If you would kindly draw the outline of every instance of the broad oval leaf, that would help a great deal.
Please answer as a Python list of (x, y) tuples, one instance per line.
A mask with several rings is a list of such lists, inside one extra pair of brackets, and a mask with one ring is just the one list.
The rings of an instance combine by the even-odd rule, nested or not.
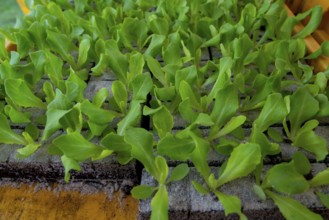
[(171, 159), (185, 161), (189, 158), (195, 147), (194, 141), (190, 139), (183, 139), (170, 135), (168, 135), (161, 140), (159, 141), (157, 149), (159, 154), (169, 156)]
[(302, 174), (298, 173), (293, 162), (289, 163), (283, 163), (276, 165), (270, 169), (267, 173), (263, 182), (263, 185), (270, 186), (279, 192), (285, 193), (289, 195), (291, 195), (304, 192), (309, 189), (309, 184)]
[(156, 187), (153, 187), (145, 185), (141, 185), (139, 186), (135, 186), (131, 191), (132, 196), (137, 199), (146, 199), (152, 196), (152, 195), (156, 189)]
[(167, 182), (172, 182), (181, 180), (186, 177), (189, 172), (189, 168), (187, 164), (185, 163), (181, 163), (183, 164), (180, 164), (173, 169)]

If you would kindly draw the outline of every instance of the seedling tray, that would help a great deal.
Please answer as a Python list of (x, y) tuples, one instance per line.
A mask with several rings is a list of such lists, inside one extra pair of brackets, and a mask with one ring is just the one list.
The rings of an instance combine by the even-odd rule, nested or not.
[[(272, 54), (268, 50), (269, 59), (278, 55), (280, 59), (273, 59), (274, 64), (262, 63), (252, 63), (258, 71), (267, 71), (276, 67), (283, 72), (275, 72), (275, 78), (265, 74), (255, 80), (251, 80), (257, 71), (244, 73), (244, 66), (256, 61), (261, 62), (260, 52), (251, 53), (252, 49), (247, 52), (236, 46), (261, 42), (263, 30), (257, 30), (257, 37), (254, 33), (242, 34), (235, 38), (234, 45), (228, 44), (226, 49), (224, 45), (218, 45), (219, 39), (229, 33), (235, 35), (235, 31), (244, 32), (242, 25), (236, 31), (233, 25), (221, 29), (221, 36), (215, 26), (210, 28), (209, 35), (211, 39), (203, 42), (201, 37), (187, 32), (168, 34), (170, 26), (165, 30), (158, 28), (166, 25), (165, 19), (149, 17), (149, 21), (155, 34), (146, 40), (144, 46), (139, 40), (145, 37), (142, 33), (136, 41), (134, 33), (127, 31), (136, 24), (134, 19), (127, 19), (124, 24), (129, 27), (114, 35), (121, 44), (129, 52), (119, 50), (117, 43), (114, 39), (101, 38), (97, 43), (89, 36), (75, 45), (60, 45), (55, 39), (71, 39), (63, 34), (47, 30), (47, 43), (56, 53), (42, 51), (30, 56), (34, 66), (39, 66), (34, 57), (49, 56), (59, 64), (59, 56), (65, 59), (64, 67), (71, 66), (65, 73), (70, 77), (59, 82), (56, 78), (56, 67), (45, 69), (55, 74), (51, 75), (51, 79), (44, 77), (40, 80), (40, 87), (36, 93), (43, 101), (33, 100), (32, 107), (41, 107), (40, 112), (32, 112), (32, 118), (38, 118), (44, 114), (50, 114), (49, 108), (45, 108), (43, 104), (46, 100), (49, 105), (60, 96), (59, 88), (53, 93), (53, 87), (59, 87), (72, 105), (69, 112), (60, 117), (62, 127), (50, 138), (56, 138), (53, 143), (45, 142), (31, 157), (24, 159), (15, 159), (16, 150), (22, 146), (10, 145), (0, 145), (0, 166), (1, 178), (15, 182), (29, 182), (36, 180), (42, 183), (63, 183), (63, 175), (68, 180), (67, 170), (77, 170), (77, 162), (82, 161), (80, 172), (71, 171), (71, 184), (80, 186), (93, 184), (107, 188), (113, 183), (115, 190), (122, 189), (126, 192), (130, 191), (131, 187), (140, 183), (147, 186), (143, 189), (137, 187), (131, 192), (134, 196), (142, 198), (152, 190), (155, 200), (140, 200), (138, 219), (148, 219), (154, 206), (158, 212), (158, 216), (166, 218), (166, 205), (161, 202), (169, 191), (169, 219), (202, 219), (223, 218), (234, 219), (245, 216), (241, 213), (240, 203), (235, 205), (230, 212), (238, 213), (226, 216), (228, 211), (226, 205), (238, 201), (233, 196), (240, 198), (243, 213), (252, 219), (283, 219), (282, 215), (272, 200), (266, 199), (266, 196), (280, 198), (280, 192), (286, 193), (285, 189), (281, 191), (268, 183), (265, 174), (279, 163), (285, 164), (294, 163), (293, 156), (296, 151), (300, 153), (303, 160), (311, 163), (311, 172), (303, 173), (307, 168), (300, 171), (298, 166), (293, 164), (293, 172), (309, 186), (309, 180), (328, 167), (329, 157), (324, 158), (314, 148), (306, 149), (302, 142), (297, 143), (296, 139), (302, 140), (301, 135), (289, 135), (290, 132), (296, 132), (304, 129), (312, 140), (319, 144), (322, 152), (327, 150), (323, 143), (329, 143), (329, 117), (323, 117), (318, 121), (314, 120), (308, 121), (311, 117), (299, 118), (295, 120), (295, 126), (286, 123), (294, 123), (293, 112), (297, 112), (298, 106), (295, 100), (291, 101), (290, 97), (301, 95), (304, 107), (307, 98), (318, 105), (321, 99), (323, 106), (326, 89), (319, 79), (328, 77), (323, 72), (314, 80), (311, 69), (303, 63), (299, 63), (294, 66), (284, 59), (288, 59), (283, 52), (292, 41), (292, 47), (289, 56), (294, 57), (304, 53), (302, 39), (280, 42), (273, 47), (276, 51)], [(313, 189), (292, 197), (315, 212), (321, 214), (323, 218), (329, 218), (329, 212), (319, 201)], [(199, 156), (185, 149), (196, 149), (200, 142), (207, 150), (211, 144), (214, 149), (209, 152), (209, 156), (203, 167), (211, 166), (207, 184), (197, 171), (200, 167), (200, 161), (192, 160)], [(243, 171), (232, 176), (226, 172), (226, 180), (216, 180), (219, 166), (223, 168), (220, 172), (220, 179), (227, 166), (234, 171), (233, 166), (227, 165), (235, 152), (243, 153), (243, 159), (249, 162), (245, 169), (241, 168), (240, 161), (234, 160), (234, 164)], [(28, 85), (23, 79), (15, 80), (8, 78), (4, 87), (13, 104), (17, 103), (23, 107), (31, 107), (26, 102), (15, 95), (14, 83), (21, 85)], [(119, 154), (119, 160), (124, 160), (131, 156), (136, 158), (125, 165), (120, 165), (113, 155), (102, 161), (92, 161), (88, 158), (100, 157), (104, 155), (98, 152), (109, 153), (109, 150)], [(112, 114), (119, 116), (113, 122), (117, 127), (105, 123), (106, 130), (102, 129), (103, 124), (99, 114), (95, 123), (93, 116), (100, 111), (108, 116)], [(328, 66), (327, 58), (319, 56), (314, 62), (316, 72), (324, 71)], [(307, 37), (306, 44), (310, 53), (314, 53), (321, 45), (311, 37)], [(265, 83), (272, 88), (266, 95), (248, 106), (248, 101), (263, 92), (262, 87)], [(256, 10), (255, 6), (249, 5), (247, 9), (243, 11), (240, 22), (248, 26), (248, 13)], [(179, 165), (182, 171), (175, 180), (183, 179), (179, 182), (169, 183), (168, 168), (171, 175)], [(269, 105), (274, 99), (279, 117), (271, 105), (270, 110), (262, 112), (252, 110)], [(230, 141), (233, 136), (239, 140), (228, 146), (232, 148), (216, 148), (220, 142)], [(93, 96), (103, 88), (109, 90), (109, 95), (102, 95), (95, 101), (99, 106), (93, 103)], [(63, 155), (61, 160), (66, 160), (66, 170), (62, 169), (61, 161), (58, 156), (48, 156), (48, 149), (53, 153)], [(21, 143), (27, 143), (31, 146), (36, 143), (27, 136), (20, 136)], [(86, 81), (86, 88), (83, 95), (74, 93), (76, 88), (80, 91), (82, 86), (81, 78)], [(10, 123), (11, 128), (20, 135), (25, 128), (14, 124)], [(96, 30), (90, 34), (96, 38), (107, 33), (105, 27), (102, 31)], [(19, 58), (19, 53), (12, 52), (10, 63), (15, 63)], [(64, 147), (69, 136), (76, 142), (70, 145), (73, 150)], [(221, 115), (224, 108), (232, 105), (230, 116)], [(259, 171), (261, 181), (254, 179), (249, 173)], [(23, 54), (28, 52), (23, 44), (18, 44), (18, 51)], [(68, 47), (73, 47), (79, 55), (65, 53)], [(301, 149), (293, 148), (291, 142), (314, 153), (314, 155)], [(210, 192), (205, 196), (198, 194), (196, 188)], [(298, 24), (295, 29), (297, 33), (308, 24)], [(329, 187), (319, 187), (318, 190), (324, 193), (329, 193)], [(168, 35), (168, 40), (177, 46), (167, 45), (163, 35)], [(80, 40), (79, 27), (74, 27), (76, 38)], [(302, 213), (307, 213), (312, 216), (319, 216), (309, 211), (303, 207)], [(180, 144), (185, 146), (187, 140), (194, 145), (180, 149)], [(56, 10), (56, 6), (49, 4), (49, 8), (60, 14), (61, 10)], [(102, 18), (91, 16), (92, 25), (98, 24), (95, 20)], [(191, 37), (186, 44), (181, 39), (184, 35)], [(116, 74), (109, 73), (102, 74), (105, 69), (112, 69)], [(189, 169), (189, 173), (184, 179), (179, 175)], [(84, 65), (92, 71), (86, 75), (83, 69)], [(24, 42), (24, 36), (16, 33), (20, 42)], [(296, 78), (304, 82), (297, 85), (292, 81)], [(202, 30), (203, 20), (194, 28)], [(301, 79), (304, 70), (312, 73)], [(0, 116), (5, 119), (11, 117), (9, 112)], [(193, 89), (200, 88), (203, 93), (195, 94)], [(280, 83), (274, 83), (284, 78), (282, 92)], [(297, 71), (285, 71), (292, 66), (296, 67)], [(192, 84), (197, 81), (199, 76), (202, 86)], [(90, 47), (93, 54), (88, 61), (88, 52)], [(253, 187), (258, 187), (258, 196), (252, 191)], [(66, 117), (75, 117), (75, 113), (80, 116), (71, 121)], [(283, 202), (292, 201), (290, 197), (284, 197)], [(175, 63), (173, 56), (178, 56), (179, 64)], [(277, 141), (275, 134), (280, 136), (284, 141)], [(177, 147), (177, 152), (168, 150), (173, 146)], [(201, 185), (192, 186), (192, 179)], [(228, 97), (232, 97), (233, 103), (226, 102)], [(126, 10), (132, 6), (128, 4), (121, 10)], [(84, 146), (81, 152), (76, 143)], [(149, 8), (146, 14), (153, 12), (154, 8)], [(70, 2), (64, 7), (70, 7), (75, 4)], [(146, 20), (138, 24), (141, 29)], [(311, 115), (316, 116), (320, 110), (320, 106), (317, 111)], [(244, 139), (238, 137), (241, 133), (245, 135)], [(145, 166), (145, 170), (137, 160), (141, 161)], [(295, 55), (294, 47), (300, 49)], [(109, 14), (114, 11), (109, 10), (103, 12)], [(163, 57), (159, 58), (160, 50), (161, 48)], [(267, 133), (270, 127), (273, 135)], [(21, 150), (23, 156), (29, 153)], [(2, 102), (10, 108), (10, 103)], [(215, 150), (224, 152), (218, 155)], [(120, 126), (116, 120), (122, 120)], [(101, 133), (108, 132), (102, 138)], [(202, 150), (194, 152), (203, 154)], [(83, 26), (88, 30), (91, 26)], [(260, 186), (262, 180), (266, 184)], [(185, 67), (193, 64), (190, 69)], [(49, 79), (52, 83), (45, 84)], [(275, 143), (269, 142), (270, 137)], [(77, 11), (84, 9), (76, 7)], [(120, 17), (120, 12), (114, 15)], [(169, 158), (184, 158), (175, 160)], [(275, 35), (274, 31), (268, 35)], [(158, 54), (152, 58), (151, 54)], [(179, 102), (186, 104), (179, 106)], [(97, 191), (103, 187), (96, 187)], [(303, 206), (299, 204), (293, 208)], [(205, 75), (198, 76), (199, 72)], [(241, 93), (247, 96), (240, 97)], [(266, 119), (273, 120), (267, 123)], [(229, 54), (234, 54), (233, 59)], [(313, 80), (317, 83), (314, 87)], [(233, 15), (232, 20), (237, 19)], [(254, 159), (249, 155), (255, 155)], [(163, 3), (162, 7), (168, 6)], [(111, 144), (116, 141), (117, 145)], [(251, 159), (258, 161), (254, 163)], [(225, 118), (220, 122), (221, 117)], [(128, 115), (132, 117), (122, 117)], [(98, 141), (97, 136), (101, 136)], [(265, 158), (260, 157), (265, 154)], [(258, 31), (260, 35), (258, 40)]]

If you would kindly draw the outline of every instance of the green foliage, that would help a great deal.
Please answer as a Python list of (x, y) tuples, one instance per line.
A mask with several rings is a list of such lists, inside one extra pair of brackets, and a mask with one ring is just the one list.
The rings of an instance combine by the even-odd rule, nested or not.
[[(293, 155), (290, 162), (279, 163), (271, 168), (263, 175), (263, 160), (269, 155), (278, 155), (281, 151), (281, 142), (289, 141), (288, 147), (307, 151), (315, 156), (316, 161), (324, 160), (328, 153), (327, 141), (315, 132), (321, 117), (329, 117), (328, 86), (328, 70), (314, 75), (312, 68), (304, 63), (322, 55), (329, 56), (329, 43), (325, 42), (312, 54), (306, 56), (306, 45), (303, 39), (314, 31), (320, 23), (322, 12), (319, 6), (294, 17), (288, 17), (284, 10), (284, 1), (198, 1), (194, 0), (110, 1), (75, 0), (72, 4), (65, 1), (30, 1), (32, 11), (13, 28), (0, 30), (0, 143), (20, 145), (17, 156), (22, 158), (30, 156), (46, 143), (50, 143), (49, 152), (60, 156), (65, 170), (65, 182), (70, 180), (70, 170), (80, 171), (79, 163), (89, 160), (98, 160), (111, 156), (124, 165), (134, 159), (140, 161), (146, 170), (157, 182), (154, 186), (137, 186), (131, 191), (134, 198), (145, 199), (151, 197), (152, 214), (150, 219), (168, 219), (168, 196), (167, 185), (185, 178), (189, 172), (189, 166), (194, 166), (203, 180), (199, 182), (191, 181), (195, 189), (202, 194), (214, 193), (223, 205), (226, 215), (237, 213), (242, 220), (247, 218), (242, 212), (242, 204), (238, 197), (221, 193), (221, 186), (249, 175), (254, 175), (256, 181), (253, 190), (261, 200), (272, 198), (287, 219), (321, 219), (319, 215), (313, 213), (289, 196), (329, 184), (328, 170), (322, 170), (309, 181), (303, 177), (311, 172), (310, 159), (301, 150)], [(110, 87), (101, 88), (91, 97), (86, 96), (87, 81), (107, 74), (111, 76)], [(217, 173), (212, 172), (208, 163), (208, 156), (214, 152), (227, 156)], [(309, 22), (299, 33), (291, 35), (295, 24), (308, 16)], [(5, 38), (17, 43), (17, 51), (7, 52), (4, 45)], [(203, 50), (212, 50), (213, 59), (203, 63)], [(328, 207), (328, 195), (318, 192), (319, 199)], [(167, 167), (174, 159), (180, 164), (174, 168)]]
[(298, 219), (315, 219), (320, 220), (323, 218), (318, 214), (312, 212), (304, 206), (295, 200), (288, 197), (285, 197), (270, 191), (266, 191), (266, 193), (269, 197), (273, 199), (275, 203), (279, 208), (284, 217), (289, 220)]

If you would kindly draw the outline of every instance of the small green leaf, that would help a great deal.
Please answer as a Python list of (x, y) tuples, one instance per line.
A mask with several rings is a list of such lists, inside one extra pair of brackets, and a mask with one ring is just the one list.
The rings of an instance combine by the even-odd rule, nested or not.
[(238, 197), (230, 195), (225, 194), (218, 191), (215, 192), (215, 193), (217, 197), (222, 204), (224, 208), (225, 214), (225, 216), (228, 216), (230, 214), (237, 213), (240, 217), (240, 219), (247, 219), (241, 211), (241, 201)]
[(207, 190), (204, 186), (197, 182), (193, 180), (192, 179), (192, 183), (193, 187), (202, 195), (206, 195), (205, 194), (209, 193), (208, 188)]
[(130, 128), (125, 131), (124, 138), (125, 142), (131, 145), (131, 152), (132, 156), (141, 162), (144, 166), (147, 171), (154, 177), (156, 177), (158, 173), (155, 166), (155, 157), (153, 151), (153, 137), (152, 133), (149, 132), (144, 129), (140, 128)]
[(19, 153), (15, 156), (18, 158), (26, 158), (32, 155), (41, 145), (42, 144), (34, 143), (29, 143), (31, 144), (27, 144), (24, 148), (21, 148), (16, 151)]
[(23, 145), (27, 144), (25, 138), (11, 130), (10, 126), (6, 117), (2, 114), (0, 114), (0, 122), (1, 120), (0, 127), (0, 141), (1, 143), (10, 144), (18, 144)]
[(152, 195), (156, 190), (158, 188), (154, 187), (153, 187), (145, 185), (141, 185), (139, 186), (135, 186), (131, 191), (132, 196), (137, 199), (146, 199), (152, 196)]
[(121, 81), (120, 81), (117, 80), (112, 83), (112, 90), (113, 96), (115, 100), (121, 111), (121, 112), (125, 112), (128, 100), (128, 95), (126, 87)]
[(316, 115), (319, 110), (319, 103), (310, 93), (307, 89), (306, 87), (301, 87), (291, 96), (290, 103), (290, 112), (288, 116), (289, 119), (291, 124), (291, 136), (293, 137), (297, 134), (298, 130), (304, 122), (310, 119)]
[(272, 93), (274, 94), (269, 95), (266, 100), (261, 112), (259, 116), (254, 122), (254, 126), (262, 132), (268, 129), (268, 127), (276, 123), (281, 123), (288, 113), (283, 99), (281, 94), (277, 93)]
[(100, 58), (97, 64), (92, 68), (91, 69), (92, 73), (93, 71), (93, 75), (98, 76), (102, 75), (105, 71), (105, 70), (109, 65), (109, 56), (103, 53), (101, 53), (100, 56)]
[(157, 192), (153, 198), (151, 202), (151, 207), (152, 211), (151, 216), (151, 220), (168, 220), (168, 208), (169, 204), (168, 193), (165, 185), (160, 185), (160, 186)]
[(216, 96), (215, 100), (214, 107), (210, 115), (212, 119), (218, 127), (221, 127), (231, 119), (234, 115), (239, 107), (239, 100), (237, 91), (234, 87), (233, 85), (228, 85), (230, 86), (227, 86), (223, 89), (219, 90)]
[(316, 97), (319, 102), (320, 107), (320, 111), (317, 113), (317, 117), (325, 117), (329, 116), (329, 103), (328, 96), (324, 94), (318, 94)]
[(280, 195), (267, 190), (266, 193), (269, 197), (273, 199), (275, 203), (279, 208), (284, 217), (288, 220), (304, 219), (321, 220), (323, 219), (320, 215), (313, 212), (308, 209), (297, 201), (293, 199), (286, 197)]
[(16, 104), (23, 107), (35, 107), (44, 108), (46, 107), (42, 100), (33, 94), (33, 93), (24, 80), (20, 79), (8, 79), (6, 80), (5, 81), (5, 87), (6, 93), (11, 100)]
[(320, 72), (316, 74), (315, 83), (319, 87), (320, 91), (323, 91), (321, 92), (325, 91), (325, 90), (327, 87), (328, 80), (325, 74), (326, 73)]
[(281, 142), (279, 143), (283, 142), (283, 134), (278, 131), (274, 128), (270, 128), (272, 127), (268, 128), (267, 133), (270, 138), (277, 142)]
[(234, 149), (229, 158), (226, 166), (223, 172), (220, 176), (218, 182), (218, 186), (220, 186), (232, 180), (246, 176), (255, 169), (258, 164), (260, 163), (261, 157), (261, 150), (259, 145), (257, 144), (252, 143), (249, 143), (245, 144), (240, 144), (238, 147), (234, 148)]
[(198, 113), (198, 116), (192, 124), (192, 125), (207, 126), (207, 127), (210, 126), (214, 125), (214, 123), (209, 115), (204, 113), (200, 113), (199, 115)]
[(154, 90), (158, 99), (162, 101), (170, 101), (174, 99), (176, 95), (176, 91), (175, 86), (168, 86), (170, 87), (159, 88), (155, 87)]
[(217, 95), (220, 90), (222, 90), (221, 94), (222, 93), (226, 94), (225, 93), (223, 90), (226, 87), (228, 87), (228, 85), (231, 73), (231, 69), (233, 64), (233, 61), (231, 57), (224, 57), (220, 59), (220, 64), (219, 62), (220, 69), (218, 75), (218, 76), (214, 85), (208, 96), (208, 104), (212, 102), (212, 101)]
[(65, 114), (69, 112), (69, 110), (61, 110), (50, 108), (52, 109), (47, 110), (46, 114), (47, 118), (47, 120), (45, 128), (42, 136), (42, 140), (46, 140), (47, 139), (54, 133), (59, 129), (61, 128), (60, 122), (59, 121)]
[(118, 79), (125, 83), (127, 82), (127, 78), (128, 66), (129, 64), (127, 56), (121, 52), (117, 44), (113, 39), (110, 40), (106, 41), (105, 45), (106, 47), (106, 53), (108, 56), (107, 62), (108, 62), (109, 67), (113, 70), (114, 74), (118, 77)]
[(157, 60), (150, 56), (146, 56), (146, 59), (147, 65), (150, 70), (152, 74), (162, 85), (166, 85), (165, 74), (161, 67), (160, 63)]
[(61, 158), (62, 163), (64, 167), (65, 173), (65, 178), (64, 176), (65, 182), (69, 182), (70, 178), (70, 170), (74, 170), (79, 171), (81, 170), (79, 163), (75, 160), (70, 158), (65, 155), (64, 154)]
[(76, 106), (75, 106), (62, 117), (59, 120), (59, 122), (62, 128), (66, 130), (68, 132), (78, 131), (79, 132), (81, 131), (83, 122), (82, 121), (82, 116), (80, 106), (78, 103)]
[[(93, 98), (93, 101), (92, 102), (95, 106), (100, 107), (101, 107), (109, 95), (109, 90), (106, 88), (104, 87), (97, 91), (97, 92)], [(113, 86), (112, 84), (112, 88), (113, 90)]]
[(293, 162), (290, 163), (283, 163), (276, 165), (270, 169), (267, 173), (263, 182), (263, 186), (269, 186), (275, 189), (276, 191), (284, 193), (291, 195), (300, 193), (304, 192), (309, 189), (309, 184), (302, 174), (298, 173)]
[(270, 155), (275, 155), (281, 152), (281, 149), (279, 145), (275, 143), (271, 143), (268, 139), (265, 134), (255, 129), (253, 129), (252, 132), (250, 139), (251, 142), (259, 144), (259, 145), (261, 148), (262, 154), (263, 156)]
[(89, 50), (91, 46), (91, 43), (89, 38), (83, 38), (85, 39), (81, 40), (79, 47), (78, 61), (77, 65), (80, 66), (81, 66), (87, 61)]
[(190, 157), (191, 161), (198, 171), (202, 176), (204, 178), (208, 177), (210, 172), (210, 168), (208, 164), (207, 157), (208, 159), (208, 154), (210, 150), (210, 143), (206, 140), (205, 139), (200, 137), (193, 132), (191, 131), (190, 130), (189, 134), (193, 140), (195, 145), (195, 147)]
[(14, 123), (29, 123), (30, 121), (31, 115), (27, 113), (25, 113), (21, 111), (17, 110), (11, 106), (10, 105), (6, 105), (4, 111), (5, 109), (6, 114), (10, 117), (10, 120)]
[(154, 113), (152, 117), (152, 121), (155, 129), (156, 129), (157, 133), (158, 134), (160, 138), (164, 138), (168, 133), (170, 133), (174, 125), (174, 120), (172, 115), (168, 109), (164, 106), (163, 106), (160, 110)]
[(159, 53), (160, 54), (163, 44), (166, 38), (165, 36), (156, 34), (152, 34), (151, 37), (151, 41), (144, 54), (148, 56), (156, 57)]
[(321, 202), (325, 207), (329, 209), (329, 195), (319, 192), (316, 193), (318, 197), (319, 197)]
[(46, 29), (47, 35), (47, 42), (50, 48), (52, 49), (61, 55), (63, 59), (65, 59), (70, 62), (73, 61), (73, 57), (71, 56), (69, 52), (71, 45), (71, 40), (65, 34), (57, 32), (52, 31), (48, 29), (47, 31)]
[(156, 178), (160, 184), (165, 184), (166, 180), (168, 176), (169, 170), (166, 160), (161, 156), (157, 156), (155, 159), (155, 165), (158, 172), (158, 174)]
[(53, 144), (59, 148), (67, 157), (77, 161), (83, 161), (87, 159), (88, 158), (93, 157), (98, 155), (102, 152), (102, 148), (96, 145), (91, 143), (84, 138), (81, 134), (77, 132), (73, 132), (65, 135), (60, 136), (53, 140)]
[(327, 168), (327, 169), (320, 172), (314, 177), (313, 178), (310, 182), (310, 185), (313, 187), (325, 185), (328, 185), (329, 183), (329, 168)]
[(179, 181), (186, 177), (189, 172), (189, 168), (187, 164), (185, 163), (181, 163), (183, 164), (180, 164), (173, 169), (171, 174), (167, 182), (172, 182)]
[(302, 175), (306, 175), (311, 172), (311, 170), (312, 168), (308, 158), (306, 157), (304, 153), (297, 151), (299, 152), (294, 153), (292, 157), (293, 162), (297, 171)]
[(232, 117), (217, 134), (216, 137), (221, 137), (226, 135), (230, 133), (236, 129), (243, 124), (246, 120), (246, 116), (240, 115), (241, 116)]
[(145, 63), (143, 55), (138, 52), (136, 53), (134, 53), (131, 57), (130, 55), (129, 64), (129, 79), (133, 79), (134, 77), (143, 73), (143, 70)]
[(112, 111), (100, 108), (95, 105), (91, 103), (87, 100), (85, 100), (85, 101), (81, 103), (81, 112), (86, 115), (88, 116), (90, 122), (100, 125), (109, 124), (117, 115), (118, 114)]
[(153, 82), (150, 75), (148, 74), (140, 74), (142, 75), (138, 75), (132, 80), (131, 85), (133, 92), (133, 99), (136, 100), (142, 101), (146, 101), (147, 96), (151, 90), (153, 86)]
[(183, 139), (169, 135), (160, 140), (160, 141), (157, 148), (159, 154), (169, 156), (171, 159), (185, 161), (189, 158), (190, 155), (193, 151), (195, 147), (193, 140), (187, 139)]
[(305, 130), (307, 131), (299, 132), (298, 134), (295, 138), (293, 142), (293, 146), (301, 147), (302, 148), (314, 154), (315, 154), (317, 162), (325, 159), (328, 152), (327, 143), (325, 139), (319, 136), (312, 130)]
[(59, 87), (59, 82), (63, 77), (63, 60), (50, 52), (46, 52), (47, 61), (45, 64), (45, 71), (48, 75), (49, 77), (56, 87)]
[(124, 137), (116, 134), (114, 133), (108, 133), (101, 141), (101, 145), (107, 148), (107, 149), (115, 151), (115, 152), (128, 151), (130, 152), (131, 146), (124, 141)]
[(263, 201), (267, 200), (266, 199), (266, 195), (262, 188), (261, 187), (261, 186), (255, 184), (254, 186), (253, 184), (253, 190), (258, 197), (259, 198)]
[(165, 18), (157, 17), (156, 14), (154, 14), (150, 16), (149, 15), (148, 24), (150, 28), (154, 34), (167, 35), (167, 34), (169, 30), (169, 23), (167, 19)]
[(31, 52), (29, 55), (33, 64), (35, 68), (34, 77), (34, 82), (38, 81), (43, 75), (44, 73), (44, 68), (47, 61), (46, 54), (44, 50), (39, 50), (41, 51)]
[(184, 100), (189, 99), (191, 104), (194, 109), (201, 109), (200, 98), (197, 93), (195, 93), (192, 87), (186, 81), (182, 80), (180, 83), (179, 88), (179, 92), (182, 100)]
[(137, 124), (138, 123), (141, 116), (141, 105), (139, 101), (137, 101), (133, 100), (130, 104), (130, 106), (129, 110), (127, 114), (118, 124), (117, 132), (119, 135), (123, 135), (126, 129)]

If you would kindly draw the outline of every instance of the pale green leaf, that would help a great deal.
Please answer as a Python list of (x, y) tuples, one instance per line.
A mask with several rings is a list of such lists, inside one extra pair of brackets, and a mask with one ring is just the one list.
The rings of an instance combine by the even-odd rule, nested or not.
[(23, 107), (35, 107), (44, 108), (46, 107), (42, 100), (33, 94), (33, 93), (24, 80), (20, 79), (8, 79), (6, 80), (5, 81), (5, 87), (6, 93), (11, 100), (16, 104)]
[(326, 169), (320, 172), (314, 177), (313, 178), (310, 182), (310, 185), (313, 187), (325, 185), (328, 185), (329, 183), (329, 168)]
[(131, 194), (134, 198), (139, 199), (146, 199), (150, 197), (151, 197), (154, 192), (155, 190), (156, 192), (156, 187), (153, 187), (145, 185), (139, 185), (141, 186), (136, 186), (131, 190)]
[(157, 177), (158, 172), (155, 166), (155, 157), (153, 151), (153, 137), (152, 133), (149, 132), (144, 129), (140, 128), (130, 128), (126, 130), (124, 137), (125, 142), (131, 145), (131, 152), (132, 156), (138, 160), (143, 164), (145, 168), (153, 177)]
[(169, 135), (160, 140), (160, 141), (157, 148), (159, 154), (169, 156), (171, 159), (185, 161), (189, 158), (190, 155), (193, 151), (195, 147), (194, 141), (189, 139), (183, 139), (170, 135)]
[(187, 164), (185, 163), (181, 163), (183, 164), (180, 164), (173, 169), (167, 182), (172, 182), (179, 181), (186, 177), (189, 172), (189, 168)]
[(279, 195), (270, 191), (266, 191), (266, 193), (269, 197), (273, 199), (275, 203), (279, 208), (284, 217), (288, 220), (292, 220), (303, 219), (308, 220), (306, 219), (318, 220), (322, 220), (322, 218), (320, 215), (313, 212), (308, 209), (297, 201), (293, 199)]
[(94, 144), (93, 144), (84, 138), (81, 134), (77, 132), (73, 132), (65, 135), (62, 135), (54, 139), (53, 144), (59, 148), (64, 154), (65, 155), (70, 158), (77, 161), (83, 161), (91, 157), (97, 156), (102, 152), (103, 148), (100, 147)]
[(153, 198), (151, 202), (152, 213), (151, 214), (151, 220), (168, 220), (168, 208), (169, 204), (168, 193), (165, 185), (160, 185), (160, 186), (157, 192)]
[(233, 150), (229, 158), (225, 168), (223, 172), (220, 176), (218, 182), (218, 186), (220, 186), (232, 180), (246, 176), (253, 171), (260, 162), (261, 160), (261, 150), (259, 145), (257, 144), (252, 143), (248, 143), (246, 144), (241, 144)]
[(65, 175), (64, 179), (65, 179), (66, 182), (69, 182), (70, 178), (70, 170), (74, 170), (79, 171), (81, 170), (79, 163), (75, 160), (70, 158), (65, 155), (63, 155), (62, 157), (61, 155), (61, 160), (64, 167)]
[(23, 145), (27, 144), (26, 140), (20, 135), (16, 133), (11, 129), (7, 119), (3, 114), (0, 114), (0, 122), (1, 120), (0, 127), (0, 141), (1, 143), (10, 144), (18, 144)]
[(301, 193), (306, 191), (309, 187), (309, 185), (307, 181), (302, 174), (299, 173), (295, 167), (294, 163), (292, 162), (290, 163), (283, 163), (276, 165), (270, 169), (267, 173), (263, 182), (264, 187), (265, 186), (269, 186), (279, 192), (285, 193), (289, 195), (291, 195)]

